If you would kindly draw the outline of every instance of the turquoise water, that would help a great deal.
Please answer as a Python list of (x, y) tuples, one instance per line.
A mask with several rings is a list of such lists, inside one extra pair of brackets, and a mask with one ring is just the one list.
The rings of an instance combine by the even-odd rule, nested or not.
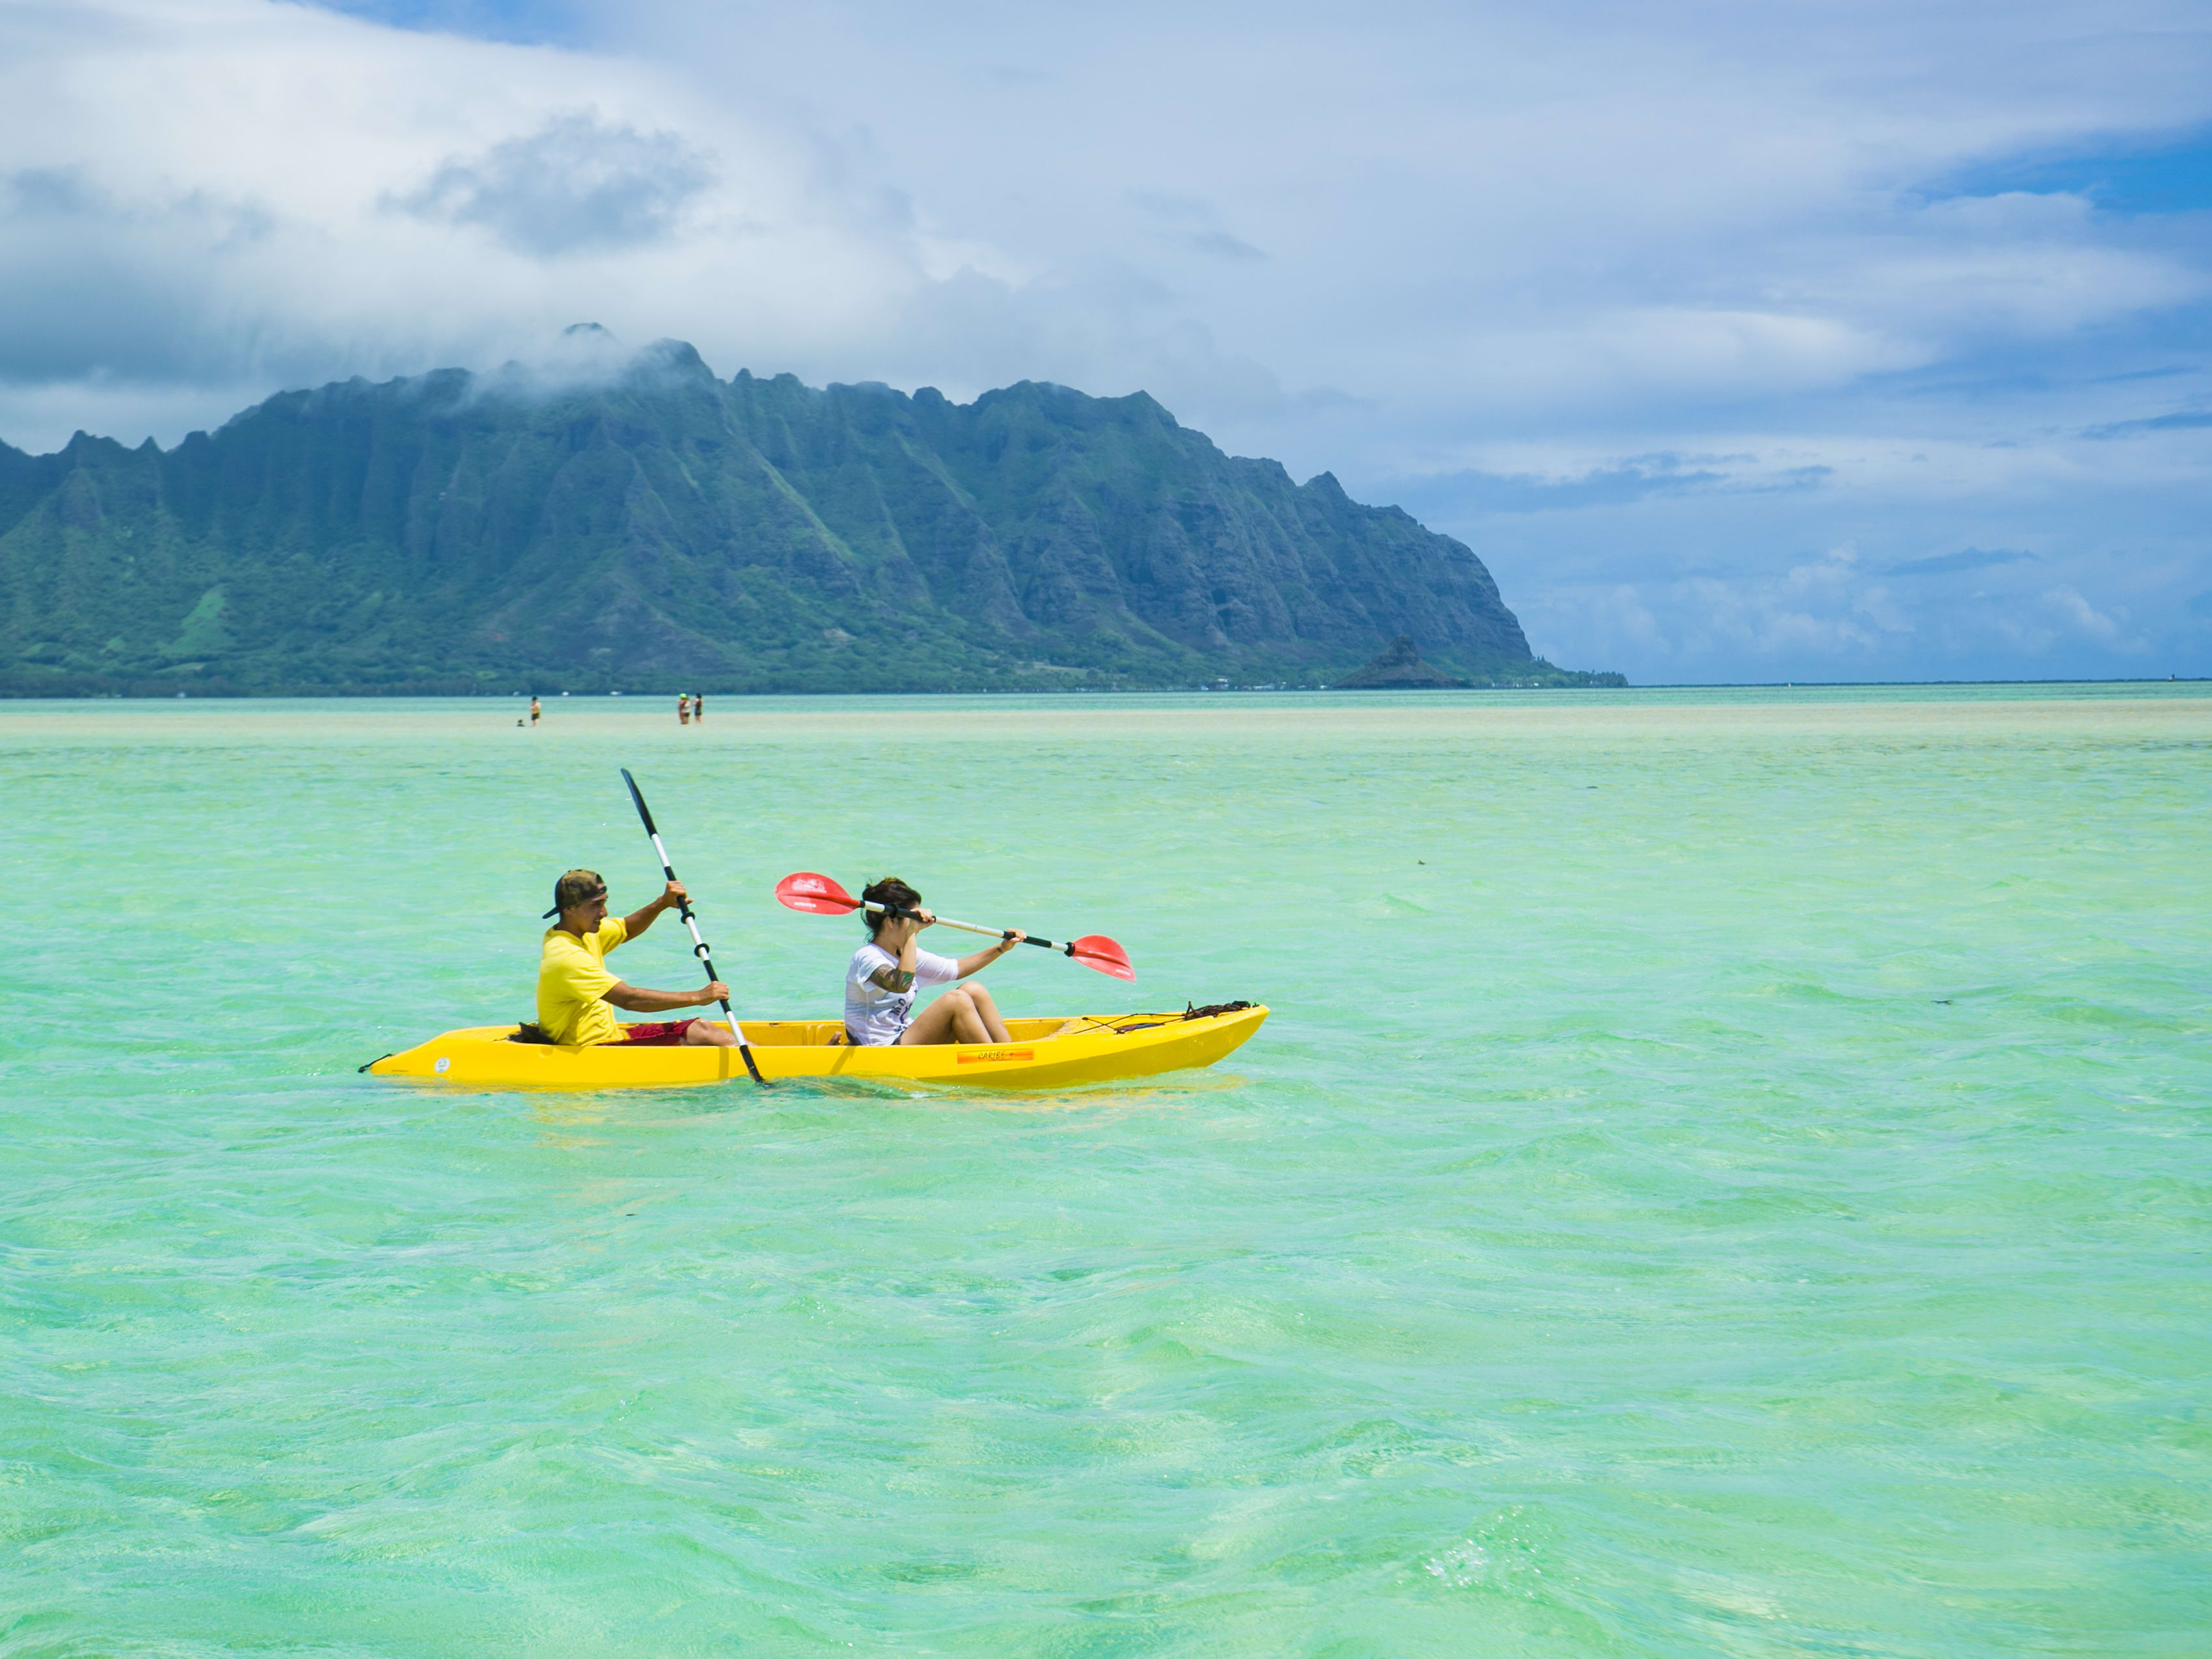
[[(24, 968), (0, 1029), (0, 1653), (1243, 1655), (2177, 1655), (2203, 1651), (2212, 1514), (2207, 1139), (2212, 1088), (2212, 696), (2190, 686), (1146, 699), (716, 700), (704, 729), (679, 731), (661, 701), (556, 699), (533, 733), (507, 702), (0, 704), (1, 832)], [(445, 1028), (522, 1015), (551, 876), (588, 863), (635, 905), (656, 883), (615, 767), (635, 769), (749, 1012), (829, 1013), (854, 927), (778, 909), (768, 890), (788, 870), (903, 874), (951, 915), (1122, 940), (1141, 974), (1130, 988), (1030, 951), (989, 970), (1010, 1012), (1079, 1012), (1251, 997), (1276, 1010), (1259, 1038), (1212, 1071), (1035, 1098), (794, 1085), (583, 1097), (466, 1091), (362, 1078), (356, 1065)], [(617, 958), (636, 982), (690, 983), (685, 941), (671, 921)]]

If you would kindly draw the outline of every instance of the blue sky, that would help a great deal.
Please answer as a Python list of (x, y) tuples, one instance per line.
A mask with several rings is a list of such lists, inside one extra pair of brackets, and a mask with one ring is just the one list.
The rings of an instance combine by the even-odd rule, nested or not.
[(0, 17), (0, 439), (47, 450), (77, 428), (167, 443), (280, 387), (550, 355), (565, 324), (596, 319), (627, 342), (689, 338), (715, 368), (975, 392), (1027, 376), (1109, 394), (1144, 388), (1230, 449), (1336, 475), (1361, 499), (1397, 502), (1482, 554), (1540, 649), (1564, 665), (1620, 668), (1639, 681), (2212, 674), (2212, 17), (2200, 3), (1641, 3), (1311, 5), (766, 4), (441, 0), (319, 7), (261, 0), (27, 0)]

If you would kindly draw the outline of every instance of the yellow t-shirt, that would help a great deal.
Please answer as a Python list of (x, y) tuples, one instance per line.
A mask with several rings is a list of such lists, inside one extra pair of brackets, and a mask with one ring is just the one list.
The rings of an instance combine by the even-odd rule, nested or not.
[(594, 933), (580, 938), (556, 926), (544, 933), (537, 993), (538, 1023), (556, 1044), (595, 1044), (621, 1041), (623, 1035), (611, 1006), (601, 999), (621, 981), (605, 966), (604, 956), (628, 938), (623, 921), (609, 916)]

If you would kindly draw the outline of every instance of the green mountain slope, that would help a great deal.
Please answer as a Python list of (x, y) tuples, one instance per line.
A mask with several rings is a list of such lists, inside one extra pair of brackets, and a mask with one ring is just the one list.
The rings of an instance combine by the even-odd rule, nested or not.
[(688, 345), (663, 342), (608, 382), (551, 392), (524, 377), (447, 370), (374, 386), (362, 380), (280, 395), (167, 452), (80, 435), (57, 454), (34, 458), (0, 444), (0, 693), (524, 690), (886, 690), (1324, 681), (1358, 665), (1395, 635), (1410, 635), (1426, 660), (1476, 683), (1586, 681), (1536, 660), (1479, 558), (1398, 510), (1355, 504), (1327, 473), (1300, 487), (1277, 463), (1228, 457), (1143, 394), (1112, 400), (1027, 382), (957, 406), (927, 387), (910, 398), (878, 385), (810, 389), (789, 376), (719, 381)]

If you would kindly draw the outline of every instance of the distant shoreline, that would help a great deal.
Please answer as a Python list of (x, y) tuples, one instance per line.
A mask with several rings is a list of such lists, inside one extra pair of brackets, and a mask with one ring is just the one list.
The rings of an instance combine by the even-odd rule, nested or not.
[[(1541, 684), (1361, 690), (1284, 685), (1128, 688), (942, 688), (908, 690), (712, 692), (706, 694), (718, 702), (800, 698), (825, 700), (953, 697), (1002, 697), (1122, 700), (1169, 696), (1213, 698), (1242, 696), (1326, 696), (1362, 699), (1545, 695), (1565, 696), (1668, 691), (1826, 690), (1996, 688), (2008, 687), (2212, 685), (2212, 675), (2092, 678), (2069, 677), (2035, 678), (1816, 681), (1674, 682), (1626, 685)], [(527, 702), (530, 692), (447, 691), (397, 689), (389, 691), (204, 692), (149, 696), (117, 693), (0, 695), (0, 706), (40, 707), (67, 702), (167, 704), (184, 701), (226, 704), (259, 702), (375, 703), (411, 701)], [(624, 691), (538, 692), (546, 701), (673, 700), (678, 689)]]

